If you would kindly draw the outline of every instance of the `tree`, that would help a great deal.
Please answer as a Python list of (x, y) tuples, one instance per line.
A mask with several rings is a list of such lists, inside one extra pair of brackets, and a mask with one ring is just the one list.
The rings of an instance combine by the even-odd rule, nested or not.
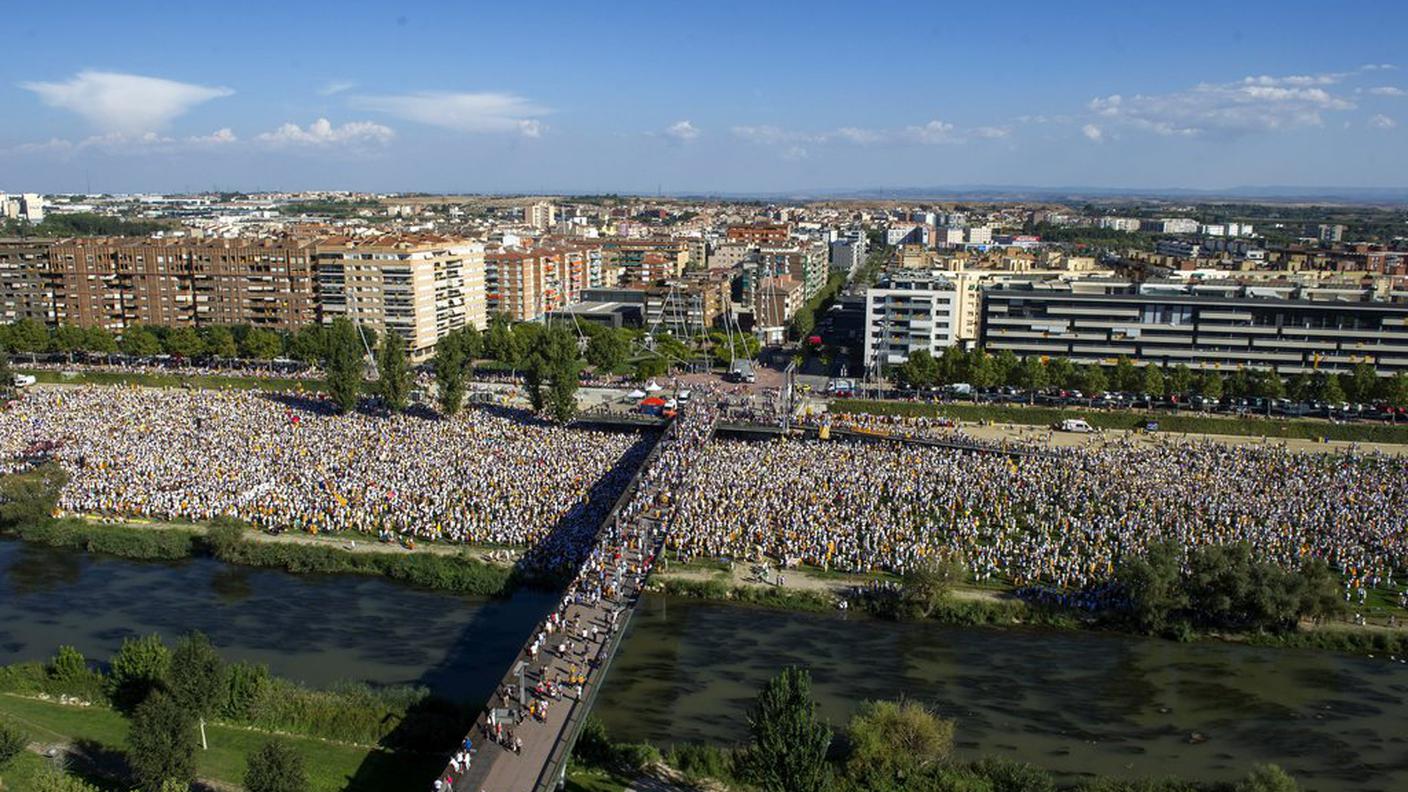
[(326, 331), (322, 325), (310, 324), (302, 327), (289, 338), (289, 353), (291, 357), (302, 362), (312, 364), (322, 361), (326, 354)]
[(1224, 380), (1224, 390), (1230, 398), (1244, 398), (1251, 395), (1252, 385), (1249, 377), (1245, 369), (1239, 367)]
[(137, 357), (150, 357), (160, 354), (162, 349), (160, 340), (153, 331), (142, 325), (133, 325), (123, 330), (120, 346), (121, 350), (127, 355)]
[(2, 347), (0, 347), (0, 396), (9, 393), (14, 387), (14, 373), (10, 364), (8, 352)]
[(205, 350), (205, 345), (197, 331), (190, 327), (180, 327), (168, 332), (163, 345), (165, 350), (169, 354), (185, 358), (193, 358), (202, 354)]
[(1292, 377), (1287, 387), (1287, 392), (1289, 397), (1296, 401), (1307, 401), (1312, 399), (1314, 395), (1313, 384), (1311, 379), (1305, 372), (1299, 372)]
[(279, 334), (272, 331), (260, 328), (252, 328), (245, 335), (240, 345), (240, 355), (246, 359), (271, 360), (278, 357), (282, 352), (283, 342)]
[(85, 336), (84, 347), (88, 352), (108, 355), (118, 353), (118, 344), (112, 333), (104, 327), (94, 326), (85, 329)]
[(28, 747), (28, 736), (16, 726), (0, 719), (0, 770), (7, 768)]
[(378, 394), (388, 409), (399, 413), (406, 408), (411, 388), (410, 376), (405, 353), (405, 343), (396, 331), (388, 330), (384, 335), (381, 343), (378, 366), (379, 378), (377, 385)]
[(830, 773), (826, 758), (832, 736), (831, 728), (817, 720), (816, 705), (811, 696), (809, 672), (790, 665), (765, 685), (746, 718), (753, 742), (742, 757), (743, 773), (766, 792), (822, 792), (830, 786)]
[(513, 327), (507, 317), (497, 313), (490, 321), (484, 340), (484, 354), (496, 361), (516, 368), (523, 353), (520, 336), (516, 335)]
[(599, 371), (608, 372), (614, 370), (625, 363), (630, 353), (630, 344), (622, 331), (608, 328), (594, 332), (589, 339), (586, 351), (586, 361)]
[(32, 777), (32, 787), (29, 792), (101, 792), (97, 788), (78, 778), (65, 773), (62, 769), (49, 762), (44, 762)]
[(1167, 378), (1168, 387), (1172, 393), (1182, 396), (1187, 394), (1192, 390), (1194, 379), (1191, 369), (1185, 364), (1181, 363), (1174, 367)]
[(126, 638), (111, 660), (106, 680), (109, 697), (120, 711), (130, 712), (166, 683), (170, 669), (171, 654), (158, 635), (152, 634), (139, 638)]
[(1279, 374), (1272, 370), (1262, 370), (1257, 373), (1253, 387), (1256, 395), (1263, 398), (1272, 399), (1284, 398), (1286, 393), (1285, 384)]
[(1181, 569), (1182, 555), (1177, 545), (1171, 542), (1161, 542), (1151, 545), (1143, 556), (1126, 556), (1116, 569), (1115, 580), (1125, 593), (1130, 604), (1130, 618), (1136, 629), (1151, 634), (1162, 634), (1171, 627), (1174, 615), (1185, 609), (1188, 603), (1182, 587)]
[(884, 784), (895, 782), (902, 784), (917, 771), (945, 760), (951, 752), (955, 726), (953, 721), (941, 719), (925, 706), (912, 700), (865, 702), (849, 722), (847, 734), (851, 748), (846, 764), (847, 772), (854, 782), (883, 788)]
[(1096, 394), (1102, 393), (1108, 390), (1109, 383), (1102, 366), (1098, 364), (1089, 364), (1083, 368), (1082, 373), (1080, 390), (1084, 392), (1088, 398), (1094, 398)]
[(86, 339), (86, 332), (78, 326), (65, 323), (58, 326), (54, 331), (52, 341), (53, 351), (65, 354), (71, 362), (73, 353), (84, 350)]
[(1143, 392), (1155, 397), (1160, 397), (1164, 395), (1165, 384), (1163, 375), (1158, 366), (1152, 363), (1148, 363), (1144, 367), (1141, 379), (1141, 387)]
[(1140, 375), (1129, 359), (1123, 355), (1117, 359), (1111, 380), (1116, 390), (1124, 392), (1132, 392), (1137, 390), (1142, 383)]
[(225, 664), (204, 634), (197, 631), (186, 636), (177, 646), (171, 656), (169, 676), (169, 687), (171, 695), (177, 704), (199, 723), (202, 750), (206, 749), (205, 720), (214, 715), (216, 704), (225, 690)]
[(249, 757), (243, 781), (246, 792), (305, 792), (309, 784), (302, 755), (283, 742), (270, 740)]
[(937, 362), (937, 368), (934, 384), (939, 385), (967, 382), (970, 371), (968, 355), (959, 347), (955, 345), (945, 348)]
[(1324, 402), (1333, 403), (1341, 403), (1345, 401), (1346, 397), (1340, 381), (1340, 377), (1336, 374), (1330, 374), (1323, 379), (1318, 390), (1319, 399)]
[(1003, 349), (993, 359), (995, 380), (993, 384), (1014, 384), (1015, 371), (1020, 366), (1020, 361), (1010, 349)]
[(239, 351), (234, 335), (229, 328), (217, 325), (206, 328), (204, 334), (204, 343), (206, 351), (219, 358), (234, 358), (238, 356)]
[(339, 318), (333, 321), (326, 334), (325, 355), (323, 363), (327, 389), (340, 412), (347, 413), (356, 407), (362, 384), (363, 358), (363, 349), (357, 328), (349, 319)]
[[(525, 360), (525, 387), (535, 411), (541, 412), (546, 408), (558, 422), (565, 423), (575, 415), (576, 407), (575, 393), (579, 385), (579, 373), (576, 342), (571, 333), (565, 328), (558, 326), (541, 330), (533, 339)], [(541, 388), (545, 385), (549, 388), (545, 398)]]
[(910, 353), (906, 362), (900, 365), (896, 373), (899, 379), (910, 388), (927, 388), (933, 386), (938, 378), (938, 365), (928, 350), (920, 349)]
[(1398, 407), (1408, 407), (1408, 375), (1401, 371), (1392, 377), (1381, 378), (1378, 387), (1378, 397), (1389, 406)]
[(1067, 389), (1079, 389), (1080, 373), (1074, 363), (1068, 357), (1055, 357), (1048, 360), (1047, 367), (1048, 380), (1052, 385)]
[(169, 695), (161, 691), (156, 691), (134, 711), (128, 738), (128, 762), (141, 790), (148, 792), (159, 792), (170, 782), (188, 785), (195, 779), (195, 736), (192, 717)]
[(1222, 377), (1217, 371), (1205, 371), (1200, 378), (1199, 391), (1204, 397), (1209, 399), (1218, 400), (1222, 398), (1224, 390)]
[(9, 342), (11, 349), (15, 352), (33, 356), (45, 351), (49, 343), (49, 334), (44, 324), (32, 319), (21, 319), (11, 325), (9, 333)]
[(976, 349), (970, 357), (969, 366), (969, 374), (970, 384), (977, 388), (990, 388), (997, 384), (998, 380), (995, 361), (991, 355), (983, 349)]
[(1342, 383), (1343, 388), (1349, 400), (1357, 403), (1370, 402), (1375, 396), (1379, 378), (1373, 366), (1365, 362), (1361, 362), (1354, 365), (1349, 376)]
[(960, 556), (951, 556), (943, 559), (928, 558), (910, 565), (904, 572), (901, 580), (900, 615), (917, 619), (927, 618), (954, 586), (967, 580), (968, 569)]
[(1030, 391), (1039, 390), (1048, 386), (1049, 379), (1045, 364), (1039, 356), (1031, 355), (1023, 359), (1018, 372), (1017, 386)]
[(466, 387), (465, 383), (466, 369), (470, 364), (465, 351), (466, 346), (459, 330), (443, 336), (436, 344), (432, 365), (436, 379), (437, 397), (442, 415), (451, 416), (458, 412), (462, 403)]

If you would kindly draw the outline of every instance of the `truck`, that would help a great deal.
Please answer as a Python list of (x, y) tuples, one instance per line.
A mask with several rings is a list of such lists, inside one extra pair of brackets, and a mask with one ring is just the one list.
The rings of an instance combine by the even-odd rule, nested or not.
[(1061, 431), (1077, 433), (1090, 433), (1095, 430), (1086, 420), (1078, 418), (1072, 419), (1063, 419), (1052, 427)]

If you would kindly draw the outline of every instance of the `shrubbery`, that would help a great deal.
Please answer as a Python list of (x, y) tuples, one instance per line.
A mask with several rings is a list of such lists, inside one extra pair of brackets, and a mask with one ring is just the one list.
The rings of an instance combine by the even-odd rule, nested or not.
[(28, 736), (16, 726), (0, 719), (0, 770), (7, 768), (26, 748), (28, 744)]

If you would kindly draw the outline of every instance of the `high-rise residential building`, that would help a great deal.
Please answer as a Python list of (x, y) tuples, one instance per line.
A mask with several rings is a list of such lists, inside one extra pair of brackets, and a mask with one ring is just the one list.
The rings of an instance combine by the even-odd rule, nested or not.
[(388, 235), (370, 238), (334, 238), (321, 241), (316, 248), (317, 291), (323, 323), (329, 323), (340, 316), (384, 332), (395, 332), (405, 341), (412, 360), (429, 358), (437, 341), (452, 331), (471, 325), (482, 330), (488, 325), (484, 285), (485, 257), (483, 243), (466, 239), (433, 235)]
[(754, 290), (754, 325), (764, 343), (775, 344), (784, 341), (786, 327), (805, 302), (804, 287), (802, 283), (786, 275), (763, 277)]
[(728, 305), (730, 277), (728, 271), (716, 269), (690, 272), (681, 276), (657, 282), (644, 288), (645, 326), (652, 331), (666, 331), (679, 338), (694, 338), (716, 327)]
[(599, 240), (604, 267), (613, 266), (619, 268), (619, 285), (648, 285), (662, 279), (676, 277), (684, 272), (689, 256), (689, 245), (686, 239), (667, 237), (627, 238), (617, 237), (606, 237)]
[(54, 325), (56, 315), (54, 275), (49, 266), (49, 246), (47, 242), (22, 239), (0, 240), (0, 323), (10, 323), (26, 319)]
[(174, 326), (247, 325), (288, 331), (315, 321), (312, 246), (308, 241), (288, 239), (221, 239), (217, 240), (104, 238), (56, 240), (48, 247), (48, 277), (42, 288), (52, 292), (52, 322), (103, 327), (118, 333), (135, 323)]
[(43, 199), (39, 194), (21, 194), (19, 212), (21, 217), (34, 224), (41, 222), (45, 216)]
[(903, 364), (915, 351), (924, 350), (937, 358), (945, 347), (956, 345), (958, 334), (958, 294), (952, 282), (936, 273), (898, 272), (887, 276), (866, 292), (863, 358), (867, 366), (883, 367)]
[(852, 276), (859, 270), (865, 257), (864, 248), (864, 243), (853, 239), (842, 239), (831, 243), (829, 249), (831, 270), (842, 273), (848, 277)]
[(538, 230), (543, 231), (551, 230), (554, 226), (556, 219), (556, 208), (552, 203), (539, 201), (524, 207), (524, 223)]

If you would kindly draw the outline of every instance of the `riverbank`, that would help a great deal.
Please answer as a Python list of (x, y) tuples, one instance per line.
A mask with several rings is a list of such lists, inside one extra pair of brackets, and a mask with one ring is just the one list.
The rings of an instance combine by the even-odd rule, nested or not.
[[(805, 569), (784, 569), (785, 585), (762, 581), (743, 565), (692, 564), (653, 574), (648, 590), (678, 598), (806, 613), (836, 613), (853, 610), (877, 618), (890, 619), (889, 615), (869, 614), (847, 595), (855, 589), (876, 582), (895, 583), (898, 579), (891, 575), (854, 575)], [(940, 599), (925, 621), (954, 626), (1035, 627), (1069, 630), (1091, 630), (1113, 634), (1138, 635), (1102, 622), (1092, 613), (1070, 609), (1035, 606), (1014, 596), (1010, 589), (999, 587), (955, 586)], [(1236, 633), (1214, 632), (1185, 635), (1180, 639), (1246, 643), (1260, 646), (1323, 650), (1365, 655), (1408, 655), (1408, 627), (1344, 622), (1302, 623), (1297, 631), (1282, 633)], [(1392, 612), (1401, 624), (1405, 613), (1385, 604), (1378, 609)]]
[(91, 518), (63, 517), (45, 523), (10, 526), (0, 529), (0, 535), (40, 544), (137, 560), (178, 560), (206, 555), (236, 565), (282, 569), (294, 573), (349, 574), (381, 576), (437, 591), (480, 596), (506, 596), (525, 582), (510, 565), (484, 561), (485, 554), (500, 551), (453, 550), (447, 546), (411, 551), (396, 545), (383, 547), (378, 543), (344, 539), (262, 534), (232, 522), (190, 526), (138, 524), (123, 522), (98, 522)]

